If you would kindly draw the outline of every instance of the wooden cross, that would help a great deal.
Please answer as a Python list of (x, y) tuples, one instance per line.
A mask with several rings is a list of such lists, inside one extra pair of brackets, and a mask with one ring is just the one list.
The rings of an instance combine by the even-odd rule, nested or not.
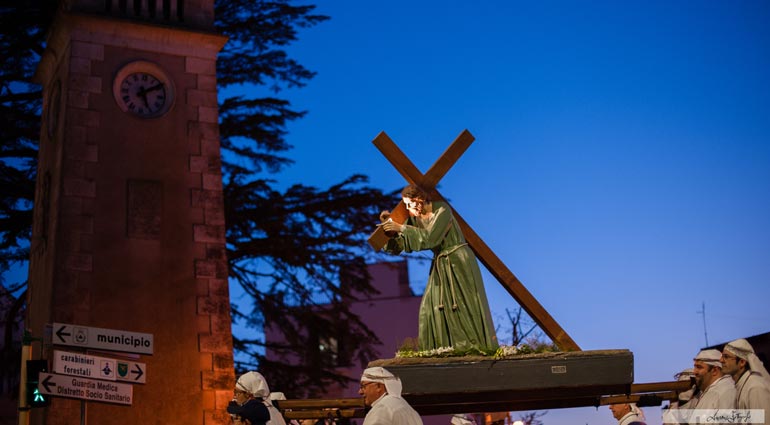
[[(580, 351), (579, 347), (487, 245), (465, 221), (453, 207), (453, 214), (460, 227), (467, 242), (482, 263), (555, 343), (562, 351)], [(436, 189), (436, 185), (471, 144), (475, 138), (465, 129), (430, 168), (426, 173), (422, 174), (384, 131), (378, 134), (373, 143), (405, 179), (411, 184), (415, 184), (430, 193), (433, 199), (446, 201)], [(387, 240), (383, 230), (379, 227), (370, 237), (370, 243), (374, 248), (383, 247), (382, 240)], [(391, 218), (401, 224), (407, 217), (405, 207), (402, 202), (393, 210)]]

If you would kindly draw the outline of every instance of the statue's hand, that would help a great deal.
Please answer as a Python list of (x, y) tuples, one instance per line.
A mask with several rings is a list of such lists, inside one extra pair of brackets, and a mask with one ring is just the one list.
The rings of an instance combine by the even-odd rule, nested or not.
[(383, 229), (387, 232), (397, 232), (399, 233), (403, 231), (404, 226), (395, 222), (391, 220), (388, 220), (382, 224)]

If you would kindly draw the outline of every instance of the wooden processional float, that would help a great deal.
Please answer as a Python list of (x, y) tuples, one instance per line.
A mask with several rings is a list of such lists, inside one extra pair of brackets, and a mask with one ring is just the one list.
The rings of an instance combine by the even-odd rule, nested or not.
[[(665, 400), (677, 400), (678, 394), (691, 388), (689, 381), (633, 384), (633, 353), (624, 349), (581, 351), (578, 345), (524, 286), (453, 207), (452, 212), (473, 252), (485, 267), (552, 340), (561, 352), (518, 355), (501, 359), (482, 356), (431, 358), (399, 358), (374, 360), (368, 367), (383, 366), (400, 378), (403, 385), (402, 395), (420, 415), (454, 414), (476, 412), (519, 411), (606, 405), (633, 402), (641, 406), (658, 406)], [(414, 184), (429, 192), (433, 199), (447, 201), (435, 187), (475, 139), (468, 130), (464, 130), (424, 175), (383, 131), (372, 142), (410, 185)], [(289, 400), (273, 401), (287, 419), (339, 418), (365, 417), (365, 408), (362, 397), (341, 399)], [(389, 237), (379, 225), (367, 240), (375, 250), (380, 250), (387, 242)], [(405, 205), (401, 201), (391, 212), (390, 218), (401, 225), (408, 217)]]

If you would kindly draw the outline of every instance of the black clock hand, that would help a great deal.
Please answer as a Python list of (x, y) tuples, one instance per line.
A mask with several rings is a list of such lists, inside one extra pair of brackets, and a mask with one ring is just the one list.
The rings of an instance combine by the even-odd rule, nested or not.
[(161, 83), (159, 83), (157, 84), (146, 89), (145, 88), (145, 92), (147, 92), (159, 90), (163, 89), (163, 84)]
[(143, 87), (141, 87), (138, 91), (137, 93), (138, 95), (143, 101), (148, 110), (149, 108), (150, 110), (149, 104), (147, 98), (147, 92), (148, 90)]

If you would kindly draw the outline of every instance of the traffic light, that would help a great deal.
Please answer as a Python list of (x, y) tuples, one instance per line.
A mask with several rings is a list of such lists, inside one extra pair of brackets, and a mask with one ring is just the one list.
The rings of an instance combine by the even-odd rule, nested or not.
[(39, 372), (48, 372), (48, 364), (47, 360), (26, 360), (27, 372), (26, 395), (27, 405), (31, 408), (45, 407), (50, 405), (50, 395), (41, 393), (38, 388), (39, 378)]

